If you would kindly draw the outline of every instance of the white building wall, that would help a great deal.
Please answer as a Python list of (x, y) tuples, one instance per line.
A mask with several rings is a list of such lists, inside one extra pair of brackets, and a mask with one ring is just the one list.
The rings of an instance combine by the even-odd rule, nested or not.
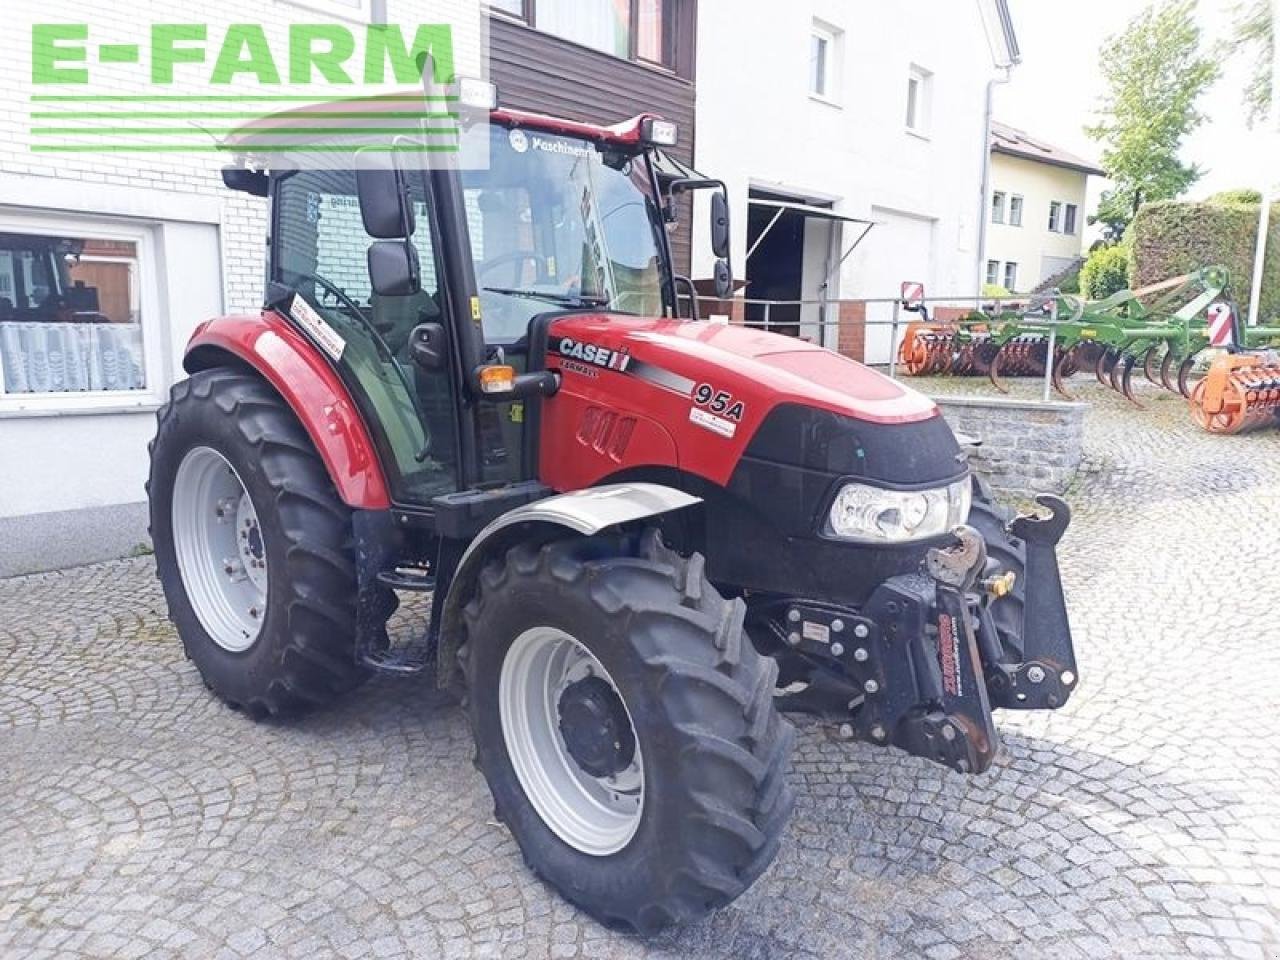
[[(1071, 260), (1080, 256), (1085, 225), (1087, 175), (1081, 172), (995, 152), (992, 156), (992, 191), (1005, 193), (1005, 224), (989, 223), (986, 259), (999, 261), (1002, 285), (1005, 265), (1011, 262), (1018, 264), (1018, 293), (1030, 290)], [(1048, 229), (1051, 202), (1077, 205), (1077, 215), (1074, 233), (1053, 232)], [(1022, 226), (1009, 225), (1009, 198), (1015, 195), (1023, 196)], [(989, 201), (987, 216), (991, 217), (991, 206)]]
[[(741, 274), (745, 263), (748, 192), (751, 185), (835, 199), (836, 212), (881, 221), (845, 263), (831, 289), (831, 297), (868, 298), (897, 296), (902, 280), (925, 280), (930, 295), (974, 295), (978, 280), (976, 220), (981, 198), (986, 83), (995, 69), (977, 3), (922, 0), (885, 4), (864, 0), (817, 0), (786, 4), (701, 0), (699, 8), (696, 164), (700, 172), (725, 179), (731, 191), (734, 267)], [(838, 31), (833, 93), (829, 103), (809, 96), (810, 38), (815, 19)], [(928, 119), (923, 135), (906, 129), (908, 75), (913, 66), (930, 73)], [(711, 275), (704, 199), (695, 219), (694, 276)], [(868, 361), (888, 361), (888, 338), (868, 330)], [(886, 317), (888, 306), (868, 311), (873, 318)], [(843, 229), (846, 248), (854, 236), (851, 224)]]
[[(5, 0), (5, 29), (0, 30), (0, 219), (10, 224), (41, 223), (51, 230), (61, 222), (113, 224), (144, 235), (152, 258), (145, 268), (149, 285), (144, 304), (144, 337), (159, 354), (147, 394), (98, 405), (32, 403), (29, 409), (0, 408), (0, 520), (143, 502), (147, 465), (146, 444), (154, 431), (154, 414), (171, 383), (182, 377), (183, 345), (198, 322), (223, 313), (256, 311), (261, 305), (265, 275), (268, 202), (225, 189), (219, 170), (232, 159), (221, 154), (40, 154), (29, 151), (32, 103), (31, 22), (89, 23), (90, 94), (191, 93), (189, 89), (160, 90), (110, 81), (111, 71), (96, 62), (98, 43), (142, 43), (143, 65), (128, 67), (145, 75), (150, 23), (198, 23), (208, 25), (205, 64), (178, 68), (206, 82), (229, 24), (260, 23), (273, 39), (272, 51), (283, 71), (287, 66), (280, 40), (290, 23), (346, 22), (355, 27), (368, 21), (369, 4), (351, 0), (224, 0), (212, 4), (189, 0), (135, 0), (129, 3), (104, 3), (100, 0)], [(399, 23), (438, 22), (441, 6), (433, 0), (389, 0), (388, 19)]]

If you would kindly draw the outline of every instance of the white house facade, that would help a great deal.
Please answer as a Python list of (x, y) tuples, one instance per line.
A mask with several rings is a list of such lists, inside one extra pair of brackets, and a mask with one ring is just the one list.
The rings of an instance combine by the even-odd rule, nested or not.
[[(890, 5), (829, 0), (748, 6), (731, 0), (701, 0), (699, 20), (696, 164), (700, 172), (726, 180), (733, 210), (733, 261), (748, 300), (809, 301), (800, 307), (773, 306), (769, 319), (834, 347), (835, 331), (828, 323), (818, 328), (820, 298), (894, 298), (905, 280), (923, 282), (930, 296), (975, 295), (979, 284), (979, 221), (986, 147), (988, 85), (1014, 58), (1015, 43), (1003, 3), (911, 0)], [(889, 303), (870, 303), (864, 357), (870, 362), (887, 363), (891, 350), (889, 327), (875, 325), (892, 312)], [(707, 242), (694, 233), (694, 276), (711, 275)], [(747, 319), (761, 320), (762, 307), (747, 307)], [(870, 223), (871, 229), (852, 253), (847, 252)]]

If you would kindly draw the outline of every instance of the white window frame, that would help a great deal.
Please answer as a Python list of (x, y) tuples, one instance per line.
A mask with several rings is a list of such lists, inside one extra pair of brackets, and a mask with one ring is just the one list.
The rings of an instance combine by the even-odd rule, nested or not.
[(285, 5), (301, 8), (342, 20), (367, 25), (372, 21), (372, 0), (356, 0), (356, 5), (336, 0), (281, 0)]
[[(831, 106), (840, 106), (838, 95), (841, 73), (842, 44), (841, 43), (842, 31), (831, 25), (816, 19), (812, 21), (810, 33), (810, 57), (807, 81), (809, 98)], [(823, 81), (824, 89), (820, 91), (814, 89), (812, 70), (812, 49), (814, 40), (820, 40), (826, 44), (826, 57), (824, 63)]]
[(999, 284), (1000, 276), (1000, 261), (989, 259), (986, 264), (986, 271), (987, 283), (991, 286), (995, 286)]
[(1006, 222), (1005, 218), (1007, 195), (1005, 191), (993, 191), (991, 209), (991, 222), (997, 224), (1003, 224)]
[(110, 240), (134, 244), (137, 258), (138, 303), (142, 338), (143, 369), (146, 387), (141, 390), (7, 394), (3, 392), (3, 367), (0, 367), (0, 417), (57, 413), (83, 413), (153, 409), (163, 402), (168, 383), (166, 363), (166, 333), (161, 318), (159, 285), (153, 228), (144, 224), (132, 224), (105, 218), (101, 220), (34, 214), (0, 216), (0, 232), (33, 235)]
[[(1017, 227), (1021, 227), (1023, 222), (1023, 214), (1025, 207), (1025, 199), (1022, 195), (1014, 194), (1010, 194), (1008, 210), (1007, 225)], [(1017, 214), (1015, 219), (1015, 201)]]
[(1062, 233), (1070, 235), (1075, 235), (1079, 225), (1079, 209), (1077, 204), (1071, 203), (1065, 203), (1063, 208), (1062, 221)]
[[(930, 130), (932, 111), (932, 72), (913, 63), (909, 68), (906, 89), (907, 100), (904, 115), (904, 125), (907, 132), (928, 140)], [(913, 112), (912, 108), (911, 88), (914, 82), (916, 93)]]
[(1049, 213), (1048, 228), (1049, 232), (1058, 233), (1062, 233), (1062, 212), (1063, 204), (1059, 201), (1051, 201), (1049, 209)]
[(1003, 267), (1003, 286), (1012, 293), (1017, 289), (1017, 282), (1018, 262), (1006, 261)]

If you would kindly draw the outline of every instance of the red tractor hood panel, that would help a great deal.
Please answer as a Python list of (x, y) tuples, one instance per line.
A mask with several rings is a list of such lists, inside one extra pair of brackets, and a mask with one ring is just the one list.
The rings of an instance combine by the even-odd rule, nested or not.
[(588, 485), (624, 469), (642, 466), (673, 466), (724, 485), (761, 422), (779, 403), (802, 404), (878, 424), (909, 423), (939, 415), (933, 401), (852, 360), (795, 338), (739, 326), (610, 315), (576, 314), (554, 321), (548, 334), (548, 367), (562, 371), (562, 390), (545, 404), (542, 434), (542, 480), (559, 490)]

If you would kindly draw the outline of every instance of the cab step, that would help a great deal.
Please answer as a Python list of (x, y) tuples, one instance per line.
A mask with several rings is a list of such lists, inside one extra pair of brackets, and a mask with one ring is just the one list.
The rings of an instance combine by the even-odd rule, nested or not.
[(395, 591), (418, 592), (432, 592), (435, 588), (436, 580), (425, 567), (413, 567), (402, 566), (389, 570), (380, 571), (375, 575), (378, 583)]

